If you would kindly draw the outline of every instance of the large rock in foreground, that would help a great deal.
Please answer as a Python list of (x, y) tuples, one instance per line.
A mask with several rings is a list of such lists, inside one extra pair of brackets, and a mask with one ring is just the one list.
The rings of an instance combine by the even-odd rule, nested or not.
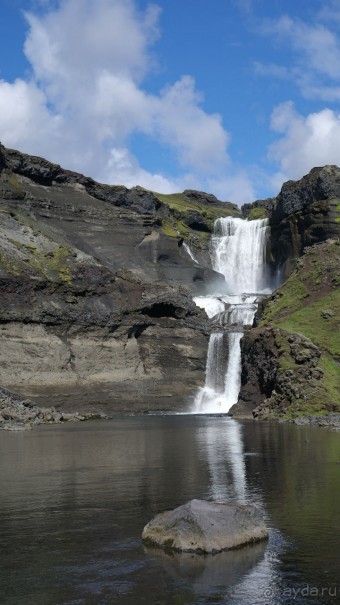
[(145, 526), (142, 535), (143, 541), (148, 545), (157, 546), (178, 551), (205, 553), (214, 553), (235, 548), (267, 538), (268, 534), (261, 512), (253, 505), (217, 503), (194, 499), (176, 509), (159, 514)]

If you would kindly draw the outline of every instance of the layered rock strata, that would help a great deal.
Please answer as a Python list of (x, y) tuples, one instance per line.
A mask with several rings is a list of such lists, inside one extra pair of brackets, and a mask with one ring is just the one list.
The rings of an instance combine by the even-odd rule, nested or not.
[[(232, 204), (224, 204), (208, 194), (190, 191), (170, 196), (164, 196), (136, 187), (132, 189), (100, 184), (85, 176), (66, 170), (41, 158), (27, 155), (0, 147), (0, 385), (46, 406), (55, 405), (60, 412), (72, 411), (111, 414), (117, 411), (144, 411), (185, 409), (203, 379), (208, 338), (207, 317), (197, 309), (192, 301), (192, 294), (209, 288), (210, 281), (223, 278), (210, 269), (208, 249), (210, 229), (216, 216), (240, 213)], [(183, 243), (194, 252), (196, 260), (191, 259)]]

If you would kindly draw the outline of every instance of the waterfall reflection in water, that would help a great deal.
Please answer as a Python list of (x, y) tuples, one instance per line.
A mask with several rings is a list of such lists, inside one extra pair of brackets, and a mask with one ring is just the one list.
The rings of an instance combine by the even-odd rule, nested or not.
[(236, 421), (231, 419), (225, 420), (221, 418), (220, 421), (223, 425), (223, 432), (216, 424), (208, 426), (198, 433), (199, 447), (205, 449), (210, 475), (210, 484), (209, 497), (216, 501), (234, 501), (242, 503), (246, 501), (246, 478), (243, 441), (242, 436), (242, 426)]

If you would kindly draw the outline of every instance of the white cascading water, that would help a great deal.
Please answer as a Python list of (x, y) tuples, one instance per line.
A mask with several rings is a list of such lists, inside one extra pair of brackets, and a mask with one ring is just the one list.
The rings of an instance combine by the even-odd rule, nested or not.
[[(205, 386), (197, 393), (194, 404), (194, 413), (227, 413), (233, 404), (237, 403), (241, 379), (241, 352), (240, 343), (245, 325), (252, 325), (260, 298), (271, 291), (267, 284), (266, 249), (267, 219), (250, 221), (229, 217), (216, 220), (211, 245), (212, 268), (225, 276), (225, 292), (220, 292), (210, 296), (200, 296), (194, 298), (195, 303), (206, 310), (207, 315), (218, 325), (224, 327), (224, 332), (215, 332), (211, 334), (208, 349)], [(227, 340), (227, 353), (224, 345)]]
[(215, 223), (211, 245), (212, 263), (215, 270), (224, 275), (230, 294), (257, 293), (262, 291), (265, 287), (265, 277), (266, 267), (264, 255), (265, 253), (266, 231), (267, 219), (248, 221), (243, 219), (227, 217), (218, 219)]
[(184, 250), (185, 250), (192, 260), (197, 264), (199, 264), (198, 260), (196, 258), (192, 252), (189, 246), (184, 241), (183, 246)]

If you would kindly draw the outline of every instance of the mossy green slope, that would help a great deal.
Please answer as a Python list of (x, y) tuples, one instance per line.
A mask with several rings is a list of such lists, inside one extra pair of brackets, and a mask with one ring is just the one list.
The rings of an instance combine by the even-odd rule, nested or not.
[[(185, 238), (194, 233), (197, 236), (204, 239), (208, 239), (213, 229), (214, 222), (217, 218), (226, 216), (241, 217), (241, 211), (233, 204), (226, 202), (221, 202), (217, 200), (213, 203), (208, 203), (204, 198), (200, 199), (199, 196), (195, 199), (185, 194), (185, 193), (163, 194), (153, 193), (165, 206), (169, 211), (168, 216), (162, 220), (162, 227), (164, 234), (170, 237), (176, 237), (181, 236)], [(200, 218), (202, 223), (205, 227), (205, 230), (193, 230), (185, 223), (191, 213), (196, 213)]]
[[(277, 406), (278, 396), (274, 394), (269, 401), (272, 413), (280, 415), (284, 411), (285, 416), (294, 416), (312, 413), (326, 413), (330, 411), (340, 411), (340, 294), (339, 290), (340, 276), (340, 242), (332, 240), (307, 248), (304, 255), (298, 262), (296, 269), (282, 286), (269, 300), (264, 310), (260, 324), (277, 328), (276, 339), (279, 352), (278, 381), (291, 385), (295, 382), (295, 393), (291, 388), (290, 404), (286, 410)], [(318, 350), (317, 371), (306, 371), (307, 366), (311, 367), (309, 353), (314, 345)]]

